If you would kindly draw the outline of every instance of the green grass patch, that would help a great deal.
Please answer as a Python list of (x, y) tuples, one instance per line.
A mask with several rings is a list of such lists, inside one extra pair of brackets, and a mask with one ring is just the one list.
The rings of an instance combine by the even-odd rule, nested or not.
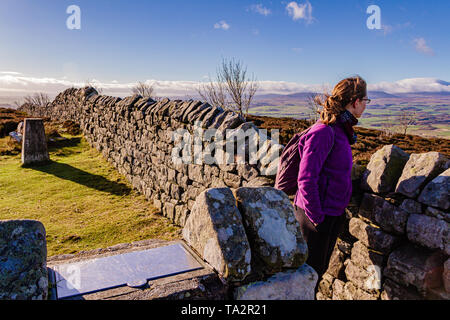
[(42, 166), (25, 168), (21, 166), (20, 155), (0, 155), (0, 219), (30, 219), (42, 221), (47, 231), (47, 247), (49, 256), (107, 247), (117, 244), (148, 239), (174, 240), (180, 238), (181, 228), (175, 226), (158, 212), (143, 195), (137, 194), (126, 180), (94, 149), (80, 136), (65, 136), (70, 138), (49, 149), (51, 162)]

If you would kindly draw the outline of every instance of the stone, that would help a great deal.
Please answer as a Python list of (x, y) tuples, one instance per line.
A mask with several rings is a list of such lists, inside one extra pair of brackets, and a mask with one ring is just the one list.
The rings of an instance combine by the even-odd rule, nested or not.
[(250, 273), (251, 256), (250, 245), (242, 222), (242, 218), (236, 205), (236, 200), (229, 188), (218, 188), (203, 191), (197, 198), (184, 227), (182, 233), (184, 240), (227, 281), (242, 281)]
[(229, 172), (225, 172), (223, 175), (223, 180), (225, 184), (231, 188), (239, 188), (241, 185), (241, 178), (239, 175), (233, 174)]
[(343, 280), (335, 279), (332, 285), (332, 300), (346, 300), (345, 291), (344, 293), (345, 282), (341, 281)]
[(382, 207), (377, 207), (374, 211), (375, 221), (383, 230), (394, 234), (401, 235), (405, 234), (406, 230), (406, 225), (408, 220), (409, 214), (405, 211), (393, 205), (387, 201), (383, 201)]
[(223, 180), (217, 177), (212, 177), (212, 179), (210, 187), (213, 188), (226, 188), (228, 187)]
[(322, 294), (324, 297), (332, 299), (333, 290), (333, 286), (334, 278), (335, 278), (333, 275), (326, 273), (325, 272), (320, 281), (318, 287), (318, 292)]
[(384, 263), (384, 256), (380, 254), (375, 251), (368, 248), (361, 242), (357, 241), (353, 246), (351, 254), (351, 258), (352, 262), (356, 264), (362, 268), (366, 269), (372, 266), (379, 267), (377, 268), (382, 268)]
[(445, 221), (432, 217), (424, 215), (412, 214), (408, 220), (407, 227), (407, 236), (410, 241), (417, 244), (427, 247), (431, 249), (440, 249), (445, 250), (445, 248), (449, 243), (449, 223)]
[(268, 150), (266, 154), (262, 153), (262, 156), (258, 157), (259, 161), (258, 162), (258, 168), (261, 174), (265, 176), (276, 176), (278, 168), (280, 157), (284, 147), (283, 145), (274, 143), (272, 140), (268, 140), (271, 141), (270, 145), (270, 149)]
[(411, 154), (411, 155), (403, 170), (402, 174), (397, 184), (395, 192), (400, 193), (411, 198), (415, 198), (419, 195), (421, 190), (426, 184), (448, 168), (449, 168), (450, 164), (446, 156), (437, 152), (428, 152), (430, 153), (416, 154)]
[(445, 259), (443, 254), (438, 251), (431, 251), (425, 248), (415, 246), (410, 244), (406, 244), (394, 251), (389, 257), (386, 268), (385, 267), (383, 275), (398, 283), (406, 286), (414, 286), (421, 295), (425, 296), (428, 289), (433, 288), (440, 287), (442, 283), (443, 266)]
[(447, 292), (446, 292), (444, 288), (430, 288), (428, 291), (426, 298), (428, 300), (446, 300), (446, 301), (450, 300), (450, 294)]
[(30, 165), (44, 163), (50, 160), (48, 151), (43, 119), (28, 118), (24, 120), (24, 131), (22, 145), (22, 151), (21, 160), (23, 165)]
[(190, 180), (202, 183), (204, 182), (204, 177), (203, 179), (204, 174), (204, 170), (202, 165), (198, 165), (190, 164), (188, 166), (188, 176)]
[(359, 288), (367, 292), (376, 294), (381, 289), (382, 277), (382, 270), (379, 266), (373, 265), (368, 266), (367, 268), (363, 268), (357, 265), (351, 260), (346, 264), (345, 272), (346, 278)]
[(365, 246), (381, 252), (386, 253), (390, 252), (394, 246), (398, 243), (399, 239), (398, 237), (391, 235), (372, 225), (366, 223), (360, 219), (356, 218), (351, 218), (349, 225), (349, 230), (350, 234), (360, 240)]
[(444, 264), (444, 266), (443, 279), (444, 287), (447, 293), (450, 293), (450, 257), (449, 260), (448, 258)]
[(450, 222), (450, 213), (442, 211), (432, 207), (427, 207), (424, 214), (431, 217), (434, 217), (441, 220), (445, 220), (446, 222)]
[(248, 181), (250, 181), (255, 178), (259, 176), (257, 169), (247, 163), (243, 164), (238, 164), (237, 167), (238, 174), (245, 180)]
[(383, 285), (383, 291), (381, 294), (381, 299), (384, 300), (423, 300), (423, 298), (417, 291), (417, 290), (412, 287), (405, 287), (387, 278)]
[(404, 167), (409, 159), (409, 155), (401, 149), (393, 145), (389, 145), (384, 147), (372, 155), (372, 156), (366, 170), (363, 175), (361, 186), (362, 189), (376, 193), (387, 193), (392, 191), (402, 173)]
[(315, 292), (315, 287), (318, 280), (318, 276), (314, 269), (306, 264), (305, 264), (296, 270), (291, 270), (284, 272), (277, 273), (265, 281), (254, 282), (244, 286), (238, 287), (235, 291), (234, 296), (236, 300), (314, 300)]
[(340, 251), (347, 255), (347, 256), (351, 254), (352, 246), (353, 246), (352, 243), (349, 242), (339, 237), (338, 238), (336, 244), (336, 245)]
[(323, 294), (320, 291), (316, 293), (316, 300), (320, 301), (321, 300), (331, 300), (331, 297), (329, 297)]
[(38, 221), (28, 220), (0, 220), (0, 300), (46, 300), (48, 289), (48, 277), (46, 263), (47, 259), (46, 232), (42, 223)]
[(445, 210), (448, 210), (450, 207), (450, 168), (445, 171), (429, 183), (426, 186), (420, 195), (418, 201), (425, 204)]
[(238, 114), (233, 112), (229, 112), (227, 116), (226, 116), (221, 124), (218, 128), (219, 131), (226, 132), (226, 130), (229, 130), (234, 129), (243, 123), (244, 121)]
[(343, 296), (344, 294), (344, 300), (361, 300), (365, 301), (372, 300), (378, 300), (379, 293), (369, 293), (359, 288), (350, 281), (346, 283), (345, 282)]
[(362, 200), (361, 205), (358, 212), (359, 216), (363, 217), (373, 222), (375, 221), (375, 210), (378, 208), (382, 207), (385, 201), (384, 198), (381, 197), (377, 195), (368, 193), (365, 193)]
[(353, 181), (357, 181), (361, 180), (366, 169), (366, 167), (362, 165), (359, 165), (355, 163), (353, 163), (353, 165), (351, 173), (351, 180)]
[(273, 187), (274, 185), (274, 180), (266, 177), (259, 176), (255, 178), (254, 178), (249, 181), (248, 182), (244, 181), (243, 186), (246, 187), (259, 187), (268, 186)]
[(281, 191), (270, 187), (252, 188), (244, 187), (233, 191), (243, 219), (245, 229), (251, 245), (252, 255), (252, 270), (261, 272), (267, 274), (278, 272), (285, 268), (297, 268), (305, 262), (307, 257), (307, 245), (303, 238), (298, 221), (296, 220), (293, 207), (287, 195)]
[(335, 278), (339, 278), (340, 279), (344, 273), (345, 268), (344, 264), (345, 260), (345, 255), (336, 247), (335, 247), (331, 256), (328, 268), (325, 272)]
[(405, 199), (399, 207), (401, 209), (411, 214), (418, 214), (422, 213), (422, 205), (418, 202), (414, 200), (410, 199)]
[(223, 113), (224, 111), (222, 108), (218, 107), (212, 107), (212, 110), (209, 111), (202, 120), (201, 127), (205, 128), (209, 128), (212, 123), (215, 119), (217, 115)]

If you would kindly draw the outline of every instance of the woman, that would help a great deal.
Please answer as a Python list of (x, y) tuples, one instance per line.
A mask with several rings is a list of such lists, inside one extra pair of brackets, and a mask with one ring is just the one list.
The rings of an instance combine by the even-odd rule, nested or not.
[(343, 225), (345, 220), (345, 209), (348, 205), (352, 194), (351, 172), (353, 163), (351, 145), (356, 142), (356, 135), (353, 129), (366, 108), (366, 104), (371, 101), (367, 98), (367, 84), (360, 76), (345, 79), (337, 84), (331, 95), (325, 95), (326, 100), (322, 101), (318, 96), (316, 100), (323, 108), (319, 121), (304, 135), (300, 138), (298, 146), (301, 157), (298, 178), (298, 190), (294, 199), (296, 217), (300, 224), (302, 233), (308, 245), (308, 258), (307, 263), (314, 268), (321, 277), (326, 270), (340, 229)]

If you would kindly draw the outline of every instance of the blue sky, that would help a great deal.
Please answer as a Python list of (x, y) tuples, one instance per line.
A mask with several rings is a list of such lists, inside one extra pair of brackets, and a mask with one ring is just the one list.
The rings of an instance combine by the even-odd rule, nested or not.
[[(435, 1), (369, 1), (363, 0), (319, 1), (266, 1), (142, 0), (1, 0), (0, 5), (0, 34), (2, 49), (0, 53), (0, 89), (14, 88), (11, 78), (48, 79), (81, 82), (94, 79), (102, 83), (130, 83), (152, 79), (169, 83), (180, 81), (204, 81), (206, 76), (213, 75), (222, 58), (239, 58), (260, 81), (285, 82), (306, 85), (332, 84), (349, 75), (360, 74), (370, 83), (396, 82), (405, 79), (428, 78), (450, 80), (450, 43), (448, 33), (450, 29), (450, 4), (449, 0)], [(374, 4), (380, 6), (382, 30), (369, 30), (365, 24), (370, 15), (366, 13), (368, 6)], [(65, 26), (69, 15), (65, 12), (69, 5), (78, 5), (81, 10), (81, 30), (70, 30)], [(1, 80), (2, 74), (9, 77), (9, 83)], [(289, 8), (297, 8), (297, 16), (293, 15)]]

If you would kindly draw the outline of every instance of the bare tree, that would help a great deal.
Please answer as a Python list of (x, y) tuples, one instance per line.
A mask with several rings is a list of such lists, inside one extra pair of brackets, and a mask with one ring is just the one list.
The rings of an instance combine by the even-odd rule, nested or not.
[(17, 109), (19, 109), (23, 104), (20, 100), (16, 100), (13, 102), (13, 106)]
[(310, 93), (312, 94), (309, 94), (306, 100), (307, 105), (308, 109), (308, 119), (311, 124), (313, 124), (317, 122), (320, 117), (320, 113), (322, 107), (316, 98), (316, 94)]
[(384, 136), (389, 138), (393, 136), (395, 132), (394, 133), (393, 127), (394, 129), (394, 120), (391, 112), (388, 113), (390, 114), (386, 116), (382, 122), (381, 120), (381, 128)]
[(154, 93), (154, 86), (146, 83), (144, 82), (138, 82), (132, 89), (132, 93), (141, 95), (142, 97), (151, 98), (153, 97)]
[(208, 84), (201, 85), (197, 90), (201, 97), (214, 106), (220, 106), (237, 112), (240, 116), (244, 117), (248, 115), (248, 111), (254, 96), (257, 91), (259, 86), (254, 75), (251, 78), (247, 76), (247, 67), (243, 66), (242, 62), (234, 59), (229, 60), (223, 59), (218, 71), (217, 69), (216, 81), (211, 80)]
[(29, 95), (24, 97), (24, 102), (30, 104), (37, 106), (44, 106), (48, 103), (50, 102), (50, 98), (47, 94), (40, 92), (42, 93), (36, 93), (33, 95)]
[(227, 95), (226, 84), (222, 82), (210, 79), (209, 83), (201, 84), (197, 89), (198, 94), (200, 95), (202, 99), (206, 101), (211, 105), (215, 107), (219, 107), (226, 108), (228, 104), (227, 99)]
[(396, 121), (399, 125), (400, 132), (404, 135), (406, 135), (409, 127), (417, 123), (417, 114), (415, 111), (401, 110), (400, 114), (396, 117)]

